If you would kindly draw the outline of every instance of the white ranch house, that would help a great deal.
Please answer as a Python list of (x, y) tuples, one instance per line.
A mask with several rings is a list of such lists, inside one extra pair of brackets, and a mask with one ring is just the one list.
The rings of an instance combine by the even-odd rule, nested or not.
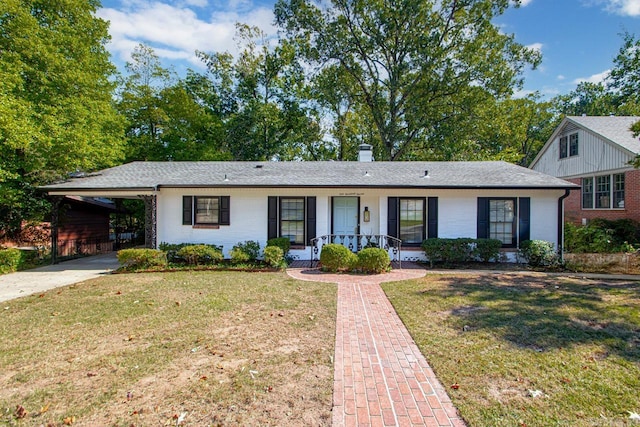
[(391, 256), (404, 260), (425, 259), (419, 244), (426, 238), (497, 238), (502, 240), (505, 252), (512, 254), (522, 241), (532, 239), (550, 241), (557, 247), (562, 246), (563, 200), (576, 185), (542, 173), (504, 162), (372, 162), (368, 145), (362, 145), (359, 162), (133, 162), (44, 187), (53, 196), (71, 195), (116, 198), (142, 198), (147, 206), (147, 246), (156, 247), (160, 243), (206, 243), (222, 245), (226, 257), (234, 244), (247, 240), (257, 240), (263, 248), (270, 237), (288, 237), (292, 243), (291, 255), (303, 261), (316, 257), (322, 244), (332, 241), (343, 243), (356, 251), (372, 239), (378, 244), (389, 249)]

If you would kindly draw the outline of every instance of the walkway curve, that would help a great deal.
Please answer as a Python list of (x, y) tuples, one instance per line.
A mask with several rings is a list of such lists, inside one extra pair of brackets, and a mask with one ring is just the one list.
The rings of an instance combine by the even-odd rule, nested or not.
[(425, 277), (426, 270), (417, 268), (396, 270), (385, 274), (366, 276), (323, 273), (316, 269), (292, 268), (286, 270), (291, 277), (302, 280), (338, 283), (338, 301), (334, 366), (334, 381), (332, 419), (334, 427), (366, 425), (377, 426), (466, 426), (459, 416), (445, 390), (421, 353), (381, 288), (379, 283)]

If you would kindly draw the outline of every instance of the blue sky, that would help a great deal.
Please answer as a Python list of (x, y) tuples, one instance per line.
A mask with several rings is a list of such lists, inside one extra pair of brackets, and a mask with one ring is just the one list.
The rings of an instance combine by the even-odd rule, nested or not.
[[(494, 21), (505, 33), (514, 34), (518, 42), (540, 50), (544, 58), (539, 69), (526, 71), (524, 88), (516, 96), (538, 91), (545, 97), (568, 93), (581, 81), (599, 82), (605, 78), (622, 43), (621, 33), (626, 31), (640, 36), (640, 0), (522, 0), (521, 8), (512, 8)], [(109, 46), (114, 62), (121, 68), (137, 44), (143, 42), (153, 47), (165, 66), (173, 66), (180, 75), (188, 68), (204, 71), (202, 64), (194, 55), (196, 49), (208, 52), (217, 51), (238, 51), (234, 37), (236, 21), (258, 26), (268, 35), (275, 35), (276, 29), (273, 25), (272, 0), (103, 0), (103, 8), (98, 11), (99, 16), (110, 21), (111, 42)]]

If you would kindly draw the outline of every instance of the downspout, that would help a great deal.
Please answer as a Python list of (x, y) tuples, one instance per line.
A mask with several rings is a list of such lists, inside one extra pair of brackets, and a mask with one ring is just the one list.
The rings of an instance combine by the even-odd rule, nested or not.
[(558, 199), (558, 232), (557, 237), (558, 247), (558, 251), (561, 261), (565, 260), (563, 259), (564, 246), (564, 206), (563, 202), (570, 194), (570, 189), (565, 189), (565, 194)]

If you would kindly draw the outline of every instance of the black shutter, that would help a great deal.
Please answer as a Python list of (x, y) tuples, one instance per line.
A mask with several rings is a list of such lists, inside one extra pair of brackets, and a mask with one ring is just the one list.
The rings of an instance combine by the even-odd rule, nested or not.
[(193, 225), (193, 196), (183, 196), (183, 214), (182, 225)]
[(530, 197), (524, 197), (519, 199), (519, 237), (518, 244), (521, 244), (523, 241), (530, 240)]
[(427, 221), (428, 225), (427, 232), (427, 238), (438, 238), (438, 197), (429, 197), (428, 200)]
[(306, 200), (306, 237), (307, 245), (310, 246), (311, 244), (311, 240), (316, 237), (316, 197), (307, 197)]
[(398, 218), (398, 204), (399, 202), (397, 197), (388, 197), (388, 202), (387, 225), (387, 235), (398, 238), (399, 233)]
[(278, 238), (278, 198), (274, 196), (268, 196), (268, 234), (267, 239)]
[(478, 197), (477, 202), (478, 203), (477, 210), (477, 238), (489, 238), (489, 198), (483, 197)]
[(230, 196), (221, 196), (220, 199), (219, 225), (230, 225)]

